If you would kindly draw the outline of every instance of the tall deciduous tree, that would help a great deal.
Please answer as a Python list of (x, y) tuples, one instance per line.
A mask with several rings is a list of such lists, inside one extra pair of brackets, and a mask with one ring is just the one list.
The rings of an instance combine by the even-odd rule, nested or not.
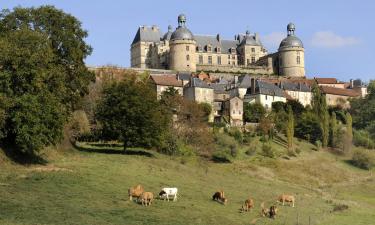
[(293, 111), (290, 105), (288, 107), (288, 120), (286, 134), (287, 134), (288, 148), (291, 149), (293, 148), (294, 129), (294, 118)]
[(33, 153), (46, 146), (56, 144), (61, 140), (63, 126), (76, 104), (87, 91), (87, 84), (95, 78), (88, 70), (83, 61), (91, 52), (91, 47), (84, 42), (87, 32), (82, 29), (79, 21), (72, 16), (50, 6), (44, 6), (37, 8), (16, 8), (12, 11), (7, 10), (0, 13), (0, 102), (5, 102), (0, 108), (0, 131), (1, 141), (13, 145), (18, 152)]
[(353, 134), (352, 121), (352, 117), (350, 113), (346, 113), (346, 133), (344, 143), (345, 141), (344, 148), (344, 152), (347, 153), (351, 150), (352, 145), (353, 141)]
[(266, 112), (265, 108), (259, 103), (254, 103), (252, 104), (244, 104), (244, 118), (245, 122), (248, 122), (259, 123), (261, 119), (265, 116)]
[(312, 105), (313, 112), (319, 117), (320, 117), (320, 126), (322, 133), (322, 141), (323, 147), (327, 147), (328, 146), (329, 136), (329, 116), (328, 109), (325, 96), (322, 94), (318, 84), (315, 83), (313, 86), (312, 91), (313, 94)]
[(129, 147), (147, 147), (145, 148), (157, 147), (160, 145), (164, 133), (168, 128), (169, 116), (164, 114), (161, 105), (157, 100), (156, 94), (152, 88), (146, 83), (138, 81), (135, 76), (130, 76), (119, 82), (115, 82), (104, 88), (102, 101), (99, 103), (96, 116), (103, 129), (103, 134), (105, 138), (110, 139), (121, 140), (124, 144), (124, 151)]

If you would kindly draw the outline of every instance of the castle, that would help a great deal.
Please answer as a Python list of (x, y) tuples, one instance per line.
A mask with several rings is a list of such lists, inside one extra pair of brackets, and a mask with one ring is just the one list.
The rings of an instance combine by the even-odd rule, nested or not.
[(234, 40), (230, 40), (222, 39), (219, 34), (214, 36), (202, 35), (193, 35), (186, 25), (186, 16), (182, 14), (178, 16), (178, 27), (173, 31), (171, 26), (168, 27), (168, 32), (162, 35), (161, 30), (156, 26), (148, 27), (143, 25), (139, 28), (131, 45), (131, 67), (145, 69), (165, 69), (180, 72), (213, 71), (227, 73), (242, 73), (253, 74), (276, 75), (290, 77), (305, 77), (304, 58), (304, 49), (302, 41), (295, 34), (295, 25), (291, 22), (287, 27), (287, 36), (281, 42), (277, 52), (269, 54), (261, 42), (258, 33), (252, 34), (248, 31), (244, 34), (235, 35)]

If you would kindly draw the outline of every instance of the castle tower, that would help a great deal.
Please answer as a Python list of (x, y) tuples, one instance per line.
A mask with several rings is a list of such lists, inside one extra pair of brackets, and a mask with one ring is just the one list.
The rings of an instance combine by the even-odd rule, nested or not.
[(295, 30), (295, 26), (293, 23), (289, 23), (287, 27), (287, 37), (281, 41), (278, 51), (279, 67), (279, 75), (283, 75), (289, 77), (305, 77), (304, 58), (304, 49), (302, 41), (294, 34)]
[(182, 14), (178, 16), (178, 26), (171, 36), (169, 44), (170, 50), (170, 55), (169, 59), (170, 59), (169, 69), (177, 71), (183, 71), (196, 72), (196, 56), (195, 52), (196, 48), (196, 42), (192, 33), (185, 25), (186, 21), (186, 16)]

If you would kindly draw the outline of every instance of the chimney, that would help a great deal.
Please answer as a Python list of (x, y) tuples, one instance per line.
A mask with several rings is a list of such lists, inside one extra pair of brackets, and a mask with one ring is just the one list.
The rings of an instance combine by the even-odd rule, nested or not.
[(234, 77), (234, 87), (236, 87), (238, 82), (238, 77), (236, 74)]
[(220, 42), (221, 40), (220, 34), (217, 34), (216, 37), (217, 41)]
[(352, 79), (350, 79), (350, 88), (353, 89), (354, 87), (354, 80)]
[(255, 88), (256, 82), (255, 78), (251, 78), (251, 88), (250, 86), (251, 90), (251, 94), (255, 94)]
[(259, 37), (258, 33), (255, 33), (255, 41), (258, 42), (259, 41)]

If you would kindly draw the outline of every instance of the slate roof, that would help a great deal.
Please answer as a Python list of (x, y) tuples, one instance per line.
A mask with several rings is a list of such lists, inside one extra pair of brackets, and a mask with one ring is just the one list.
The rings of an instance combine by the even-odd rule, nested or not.
[(204, 49), (205, 46), (210, 45), (212, 46), (212, 51), (214, 51), (216, 47), (220, 47), (221, 49), (221, 53), (230, 53), (230, 49), (233, 48), (237, 49), (236, 48), (239, 43), (237, 40), (218, 40), (217, 36), (201, 35), (195, 35), (196, 45), (202, 47), (204, 52), (207, 49)]
[(167, 86), (182, 87), (183, 85), (181, 80), (177, 80), (176, 76), (174, 75), (151, 75), (151, 80), (157, 85)]
[(273, 84), (259, 80), (257, 80), (256, 83), (255, 93), (249, 93), (251, 92), (251, 88), (248, 88), (246, 95), (247, 94), (253, 95), (256, 94), (261, 94), (265, 95), (276, 96), (285, 97), (283, 90), (281, 89), (277, 86)]
[(210, 85), (203, 81), (198, 78), (192, 78), (190, 82), (190, 86), (193, 87), (205, 88), (212, 89), (212, 87)]
[(238, 80), (238, 86), (236, 87), (243, 88), (247, 88), (251, 87), (251, 77), (248, 75), (243, 75), (239, 77)]
[(302, 83), (285, 82), (282, 82), (280, 85), (283, 90), (294, 91), (306, 92), (310, 92), (311, 91), (309, 87), (306, 84)]
[(324, 94), (328, 94), (344, 96), (353, 97), (358, 97), (361, 95), (358, 92), (351, 89), (336, 88), (332, 87), (324, 86), (320, 86), (321, 89)]
[(219, 94), (225, 94), (229, 92), (226, 89), (226, 85), (224, 84), (215, 83), (211, 83), (210, 86), (214, 89), (214, 93)]
[(133, 44), (134, 44), (140, 41), (149, 42), (160, 42), (162, 35), (162, 34), (159, 28), (155, 26), (154, 27), (140, 26), (136, 34), (132, 43)]
[(191, 73), (187, 72), (179, 72), (177, 75), (179, 80), (190, 80), (192, 76)]

